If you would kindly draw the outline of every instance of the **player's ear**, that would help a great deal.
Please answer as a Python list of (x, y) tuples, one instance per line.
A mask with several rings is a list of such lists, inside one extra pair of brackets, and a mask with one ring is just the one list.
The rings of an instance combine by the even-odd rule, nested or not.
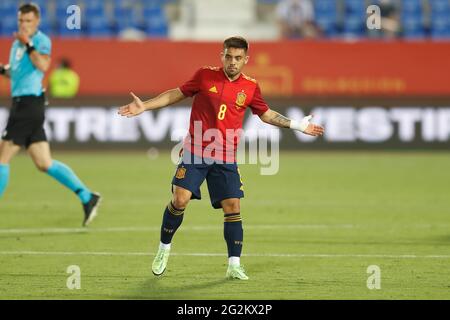
[(250, 57), (248, 56), (246, 56), (244, 62), (246, 65), (248, 62)]

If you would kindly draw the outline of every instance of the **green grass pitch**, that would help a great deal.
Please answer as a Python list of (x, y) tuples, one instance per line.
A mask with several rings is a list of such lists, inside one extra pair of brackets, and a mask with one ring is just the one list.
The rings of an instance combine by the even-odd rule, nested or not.
[[(251, 280), (245, 282), (224, 280), (227, 260), (222, 228), (223, 212), (211, 208), (206, 186), (202, 188), (203, 200), (191, 202), (185, 214), (184, 223), (175, 236), (167, 270), (161, 278), (151, 275), (150, 267), (158, 242), (163, 209), (170, 199), (170, 183), (175, 167), (165, 152), (157, 160), (150, 160), (145, 153), (69, 153), (55, 152), (54, 157), (69, 164), (87, 184), (105, 196), (97, 220), (86, 230), (81, 230), (82, 212), (78, 199), (55, 181), (34, 169), (30, 159), (22, 154), (12, 161), (9, 188), (0, 203), (0, 299), (450, 299), (450, 153), (326, 152), (287, 152), (281, 154), (279, 174), (272, 176), (261, 176), (257, 165), (240, 165), (246, 195), (241, 204), (244, 227), (244, 247), (242, 261)], [(78, 265), (81, 271), (81, 289), (69, 290), (66, 285), (69, 265)], [(381, 272), (381, 289), (369, 290), (367, 286), (367, 267), (377, 265)]]

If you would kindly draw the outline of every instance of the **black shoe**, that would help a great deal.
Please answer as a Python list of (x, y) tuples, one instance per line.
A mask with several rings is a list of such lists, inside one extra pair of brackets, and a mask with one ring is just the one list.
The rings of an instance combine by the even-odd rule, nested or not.
[(92, 193), (92, 196), (89, 202), (85, 204), (83, 204), (83, 206), (85, 217), (82, 225), (85, 226), (89, 225), (94, 219), (97, 215), (97, 210), (101, 200), (101, 198), (100, 194), (96, 193)]

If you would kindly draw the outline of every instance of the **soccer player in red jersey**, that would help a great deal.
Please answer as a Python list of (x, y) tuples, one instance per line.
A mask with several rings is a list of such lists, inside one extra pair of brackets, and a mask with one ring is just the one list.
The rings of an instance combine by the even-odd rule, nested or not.
[(200, 187), (206, 178), (212, 206), (224, 210), (224, 237), (227, 244), (229, 261), (226, 277), (232, 279), (248, 280), (248, 278), (240, 263), (243, 240), (243, 232), (240, 211), (240, 199), (244, 196), (239, 172), (236, 161), (236, 152), (245, 112), (247, 107), (264, 122), (282, 128), (290, 128), (314, 136), (322, 135), (324, 131), (323, 127), (310, 123), (311, 115), (300, 121), (291, 120), (270, 109), (262, 97), (260, 87), (256, 81), (242, 73), (242, 69), (248, 62), (248, 43), (243, 37), (232, 37), (224, 40), (221, 58), (223, 67), (204, 67), (198, 70), (191, 79), (180, 87), (169, 90), (152, 99), (144, 102), (132, 93), (133, 101), (129, 104), (119, 108), (119, 114), (128, 117), (136, 116), (147, 110), (153, 110), (170, 105), (189, 97), (194, 97), (191, 114), (189, 132), (184, 142), (182, 157), (172, 182), (172, 198), (165, 210), (162, 223), (159, 249), (152, 265), (152, 272), (157, 276), (162, 275), (166, 268), (173, 236), (182, 222), (184, 212), (190, 200), (201, 198)]

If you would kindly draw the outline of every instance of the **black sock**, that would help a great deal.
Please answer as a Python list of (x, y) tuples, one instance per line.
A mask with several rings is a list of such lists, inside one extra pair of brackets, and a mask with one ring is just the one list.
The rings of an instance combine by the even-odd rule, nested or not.
[(228, 250), (228, 257), (234, 256), (235, 257), (240, 257), (242, 251), (243, 239), (243, 233), (242, 222), (241, 218), (240, 213), (232, 213), (230, 214), (224, 214), (224, 237), (227, 244)]
[(163, 218), (161, 229), (161, 234), (160, 241), (165, 244), (171, 243), (173, 237), (176, 231), (181, 224), (183, 220), (184, 214), (184, 209), (178, 209), (173, 206), (171, 201), (166, 208), (164, 213)]

